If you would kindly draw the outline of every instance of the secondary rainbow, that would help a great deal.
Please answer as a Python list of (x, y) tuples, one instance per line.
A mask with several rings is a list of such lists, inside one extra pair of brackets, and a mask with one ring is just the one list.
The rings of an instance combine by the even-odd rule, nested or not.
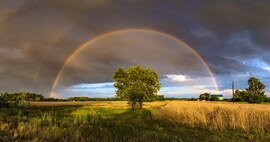
[(101, 39), (114, 34), (117, 34), (129, 32), (146, 32), (150, 33), (157, 34), (167, 37), (174, 40), (188, 48), (201, 62), (205, 67), (208, 71), (212, 79), (216, 89), (216, 91), (219, 91), (219, 88), (216, 80), (210, 68), (206, 62), (200, 55), (197, 51), (190, 46), (184, 42), (173, 36), (165, 33), (153, 30), (145, 29), (122, 29), (124, 30), (119, 30), (106, 33), (95, 37), (96, 38), (91, 39), (83, 44), (74, 51), (67, 59), (59, 71), (52, 86), (51, 92), (50, 93), (50, 97), (52, 97), (53, 92), (55, 89), (63, 72), (64, 71), (66, 66), (76, 55), (78, 53), (83, 49), (89, 45)]
[[(48, 47), (46, 51), (45, 49), (44, 55), (43, 55), (45, 59), (46, 55), (48, 55), (51, 51), (51, 49), (55, 47), (55, 46), (68, 31), (75, 25), (79, 23), (80, 22), (75, 22), (65, 28), (60, 32), (56, 34), (56, 38), (54, 38), (54, 39)], [(36, 69), (33, 75), (33, 80), (35, 84), (38, 79), (39, 75), (39, 74), (42, 69), (42, 64), (39, 64)]]

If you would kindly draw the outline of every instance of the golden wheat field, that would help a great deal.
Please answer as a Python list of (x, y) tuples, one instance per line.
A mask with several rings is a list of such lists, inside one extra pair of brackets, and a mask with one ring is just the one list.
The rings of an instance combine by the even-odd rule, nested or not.
[(153, 109), (152, 114), (155, 118), (177, 123), (184, 124), (194, 127), (199, 127), (208, 129), (212, 130), (214, 129), (218, 130), (231, 129), (240, 129), (246, 131), (257, 130), (259, 131), (264, 130), (270, 127), (270, 105), (266, 104), (242, 104), (238, 103), (218, 102), (204, 102), (182, 101), (171, 101), (166, 104), (162, 107), (158, 109)]

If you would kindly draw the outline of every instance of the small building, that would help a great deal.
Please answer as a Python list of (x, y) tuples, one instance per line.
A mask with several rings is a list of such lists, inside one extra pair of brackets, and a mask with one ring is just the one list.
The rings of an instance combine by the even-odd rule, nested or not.
[(224, 98), (222, 94), (212, 94), (211, 97), (217, 97), (219, 101), (220, 100), (223, 100)]

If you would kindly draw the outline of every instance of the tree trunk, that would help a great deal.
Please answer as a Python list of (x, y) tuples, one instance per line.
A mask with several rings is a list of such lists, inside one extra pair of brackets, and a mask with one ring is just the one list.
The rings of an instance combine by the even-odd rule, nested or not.
[(135, 109), (136, 101), (132, 101), (132, 110), (134, 110)]
[(139, 102), (140, 108), (141, 110), (143, 107), (143, 102)]

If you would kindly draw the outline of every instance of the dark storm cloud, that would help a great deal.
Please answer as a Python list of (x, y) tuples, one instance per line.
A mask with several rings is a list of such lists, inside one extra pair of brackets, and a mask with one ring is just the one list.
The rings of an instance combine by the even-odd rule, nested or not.
[(250, 31), (252, 34), (252, 38), (260, 44), (265, 45), (263, 44), (269, 45), (269, 34), (270, 14), (270, 10), (269, 8), (270, 2), (266, 0), (252, 1), (254, 0), (245, 0), (231, 1), (233, 0), (225, 1), (217, 1), (211, 0), (213, 1), (204, 2), (199, 10), (198, 16), (202, 24), (209, 28), (217, 33), (223, 33), (219, 36), (230, 36), (234, 32), (240, 32), (246, 30)]
[[(270, 7), (270, 2), (266, 0), (252, 1), (254, 0), (243, 0), (235, 1), (231, 0), (225, 1), (218, 1), (210, 0), (212, 1), (203, 2), (194, 15), (198, 18), (198, 22), (205, 28), (210, 31), (216, 36), (216, 40), (220, 41), (220, 46), (214, 47), (222, 49), (220, 50), (225, 50), (227, 54), (237, 54), (241, 53), (244, 55), (256, 54), (256, 51), (261, 53), (265, 51), (269, 52), (270, 36), (269, 32), (270, 18), (270, 12), (269, 5)], [(233, 40), (242, 40), (242, 44), (241, 42), (235, 45), (233, 44), (228, 45), (228, 39)], [(252, 49), (248, 46), (253, 46), (254, 49)], [(239, 52), (233, 52), (236, 50), (241, 51)], [(252, 43), (248, 45), (246, 43)]]
[[(15, 91), (28, 90), (47, 94), (57, 74), (64, 62), (80, 45), (98, 35), (121, 29), (134, 28), (145, 28), (160, 31), (174, 36), (185, 41), (195, 49), (205, 58), (216, 75), (221, 75), (235, 73), (244, 73), (259, 70), (241, 62), (247, 58), (257, 58), (270, 64), (269, 54), (270, 36), (270, 5), (269, 1), (263, 0), (256, 1), (250, 0), (241, 0), (237, 1), (231, 0), (222, 1), (210, 0), (205, 1), (173, 0), (169, 1), (157, 0), (80, 0), (76, 1), (70, 0), (9, 0), (7, 1), (0, 1), (0, 74), (1, 81), (0, 86), (2, 91)], [(133, 61), (122, 62), (125, 58), (114, 55), (108, 56), (93, 56), (93, 60), (98, 61), (96, 67), (90, 69), (97, 72), (101, 65), (105, 69), (110, 70), (110, 65), (115, 64), (125, 64), (129, 65)], [(99, 80), (106, 81), (111, 79), (111, 72), (103, 72), (94, 74), (95, 80)], [(171, 61), (171, 66), (178, 66), (185, 63), (175, 59)], [(79, 73), (75, 70), (67, 70), (65, 74), (77, 74)], [(164, 55), (162, 58), (170, 59), (172, 57)], [(83, 76), (80, 80), (75, 82), (86, 81)], [(88, 68), (80, 70), (87, 72)], [(165, 64), (162, 68), (167, 68)]]

